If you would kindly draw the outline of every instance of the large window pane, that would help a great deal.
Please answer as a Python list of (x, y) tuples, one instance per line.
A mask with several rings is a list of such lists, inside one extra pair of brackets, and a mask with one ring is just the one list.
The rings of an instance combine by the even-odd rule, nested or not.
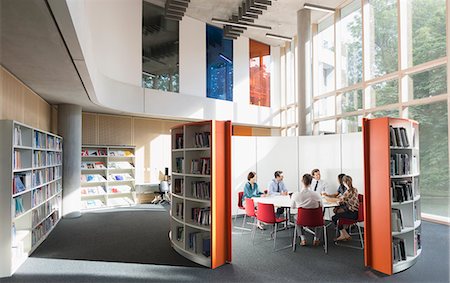
[(341, 52), (340, 56), (341, 64), (341, 76), (340, 87), (345, 87), (362, 81), (362, 29), (361, 6), (361, 0), (357, 0), (341, 9), (341, 15), (340, 23), (341, 27)]
[(249, 47), (250, 63), (250, 104), (254, 105), (265, 106), (270, 107), (270, 46), (250, 39)]
[(362, 132), (362, 115), (357, 115), (359, 116), (352, 116), (341, 118), (338, 122), (340, 129), (340, 133)]
[(387, 81), (372, 85), (367, 89), (368, 93), (366, 97), (366, 109), (368, 109), (386, 105), (398, 103), (399, 99), (399, 87), (398, 80), (390, 80), (392, 81)]
[(399, 111), (397, 110), (379, 110), (381, 111), (376, 111), (371, 113), (366, 117), (371, 118), (388, 117), (390, 117), (396, 118), (400, 117), (399, 115)]
[(321, 121), (316, 124), (316, 133), (319, 134), (332, 134), (336, 133), (336, 123), (334, 119), (331, 120)]
[(314, 102), (314, 113), (315, 117), (321, 117), (335, 115), (335, 96), (332, 96), (321, 99), (320, 99)]
[(340, 113), (338, 113), (338, 114), (360, 110), (362, 109), (362, 90), (355, 90), (353, 91), (347, 92), (342, 94), (337, 97), (338, 109)]
[(409, 62), (409, 66), (423, 63), (446, 56), (446, 0), (408, 0), (408, 21), (412, 21), (412, 32), (407, 35), (412, 37), (412, 45), (413, 49), (412, 56), (412, 61)]
[(224, 39), (222, 29), (207, 24), (206, 32), (207, 50), (207, 97), (231, 101), (233, 100), (233, 44), (232, 40)]
[(334, 57), (335, 53), (334, 38), (334, 16), (329, 16), (328, 18), (318, 24), (317, 44), (318, 68), (317, 67), (318, 72), (317, 76), (318, 80), (318, 94), (321, 94), (335, 90), (335, 82), (334, 78), (335, 76)]
[(424, 98), (447, 93), (447, 70), (446, 65), (423, 72), (411, 75), (405, 79), (409, 80), (409, 84), (410, 94), (412, 90), (412, 96), (415, 99)]
[(426, 105), (413, 106), (409, 108), (409, 117), (419, 122), (420, 156), (420, 184), (422, 200), (422, 212), (448, 217), (449, 201), (449, 185), (450, 181), (449, 176), (448, 143), (448, 117), (447, 104), (445, 101)]
[(370, 78), (381, 76), (398, 70), (398, 25), (397, 0), (369, 0), (369, 9), (368, 26), (371, 29), (367, 30), (369, 40), (365, 43), (369, 45), (366, 50), (367, 54), (365, 54), (366, 61), (369, 65), (369, 74), (365, 74)]
[(142, 87), (147, 88), (156, 89), (166, 91), (179, 92), (179, 70), (178, 66), (179, 60), (179, 26), (177, 21), (168, 20), (164, 18), (165, 13), (162, 7), (143, 1), (142, 53)]

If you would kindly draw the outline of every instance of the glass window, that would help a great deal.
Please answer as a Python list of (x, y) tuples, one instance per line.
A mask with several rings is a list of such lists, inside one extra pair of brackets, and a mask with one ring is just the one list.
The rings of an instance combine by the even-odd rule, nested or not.
[(335, 115), (335, 96), (331, 96), (321, 99), (320, 99), (314, 102), (314, 113), (315, 117), (323, 117), (328, 116)]
[(318, 122), (316, 125), (318, 134), (332, 134), (336, 133), (336, 124), (334, 119), (330, 120), (327, 120)]
[(448, 142), (448, 116), (447, 103), (444, 101), (432, 104), (413, 106), (409, 107), (409, 117), (419, 122), (420, 156), (420, 180), (421, 196), (422, 212), (448, 217), (449, 201), (449, 182), (450, 184), (449, 175)]
[(413, 50), (412, 55), (412, 62), (409, 62), (409, 66), (423, 63), (446, 56), (446, 0), (409, 0), (407, 8), (408, 17), (408, 21), (412, 21), (412, 27), (411, 34), (407, 36), (412, 37), (412, 46)]
[(342, 8), (341, 13), (340, 26), (341, 24), (341, 32), (340, 36), (341, 40), (341, 52), (340, 56), (341, 66), (341, 76), (340, 87), (345, 87), (362, 81), (362, 29), (361, 6), (361, 0), (357, 0)]
[(174, 92), (179, 92), (179, 25), (177, 21), (167, 20), (164, 16), (165, 13), (162, 7), (143, 1), (142, 53), (142, 87)]
[(369, 114), (368, 117), (369, 118), (389, 117), (398, 118), (399, 116), (399, 111), (397, 110), (379, 110), (381, 111), (376, 111)]
[(233, 44), (232, 40), (224, 39), (222, 29), (207, 24), (206, 30), (207, 52), (207, 97), (231, 101), (233, 100)]
[(318, 24), (317, 45), (318, 69), (317, 67), (318, 75), (317, 73), (318, 83), (318, 94), (321, 94), (335, 90), (335, 68), (334, 59), (335, 55), (334, 34), (334, 14)]
[(387, 81), (375, 84), (367, 88), (368, 95), (366, 97), (366, 109), (374, 108), (385, 105), (394, 104), (399, 102), (399, 87), (398, 80), (390, 80), (392, 81)]
[(397, 4), (397, 0), (369, 0), (369, 11), (368, 24), (369, 30), (367, 30), (369, 39), (366, 43), (368, 46), (365, 57), (369, 67), (369, 74), (367, 74), (369, 78), (381, 76), (398, 70), (398, 27)]
[(441, 66), (424, 72), (413, 74), (405, 78), (405, 79), (409, 80), (410, 91), (410, 95), (416, 99), (434, 96), (447, 93), (447, 66)]
[(270, 46), (250, 39), (249, 47), (250, 63), (250, 104), (254, 105), (265, 106), (270, 107)]
[(361, 132), (362, 130), (362, 115), (356, 115), (358, 116), (354, 116), (344, 117), (339, 120), (338, 123), (340, 127), (340, 132), (342, 133)]
[(286, 113), (287, 115), (287, 122), (288, 126), (290, 124), (296, 123), (297, 119), (297, 107), (292, 107), (288, 108)]
[(343, 94), (338, 95), (337, 99), (338, 109), (340, 113), (338, 113), (338, 114), (360, 110), (362, 109), (362, 91), (360, 88), (359, 90), (355, 90), (343, 93)]

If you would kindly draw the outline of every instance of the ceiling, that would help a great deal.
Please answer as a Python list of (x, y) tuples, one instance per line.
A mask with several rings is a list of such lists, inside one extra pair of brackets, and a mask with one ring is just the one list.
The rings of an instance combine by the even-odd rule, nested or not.
[[(48, 5), (53, 7), (55, 3), (66, 3), (59, 0), (1, 0), (1, 44), (0, 63), (30, 88), (51, 104), (67, 103), (81, 105), (85, 111), (108, 113), (116, 113), (118, 112), (96, 105), (90, 100), (86, 90), (92, 86), (84, 86), (74, 63), (78, 58), (72, 58), (67, 45), (60, 31), (62, 27), (57, 25), (57, 21)], [(296, 35), (296, 11), (303, 6), (304, 0), (272, 0), (272, 5), (254, 23), (260, 25), (268, 25), (272, 27), (272, 33), (288, 36)], [(236, 13), (242, 0), (191, 0), (186, 15), (211, 24), (212, 17), (227, 19)], [(266, 38), (265, 31), (248, 29), (244, 32), (244, 36), (273, 45), (279, 45), (283, 42)], [(310, 0), (309, 3), (331, 7), (335, 7), (344, 0)], [(326, 14), (319, 12), (312, 12), (313, 22), (322, 17)], [(164, 7), (165, 0), (144, 0)], [(70, 24), (70, 19), (62, 19), (66, 25)], [(72, 56), (79, 56), (73, 53)]]

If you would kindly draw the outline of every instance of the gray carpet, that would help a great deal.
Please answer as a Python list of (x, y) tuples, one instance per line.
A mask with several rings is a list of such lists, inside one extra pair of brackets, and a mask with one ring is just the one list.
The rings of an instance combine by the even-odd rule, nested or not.
[[(422, 227), (423, 241), (423, 252), (417, 263), (409, 269), (392, 276), (386, 276), (364, 267), (363, 251), (336, 246), (330, 242), (328, 256), (318, 247), (298, 247), (295, 253), (290, 249), (272, 252), (272, 241), (267, 241), (269, 231), (257, 234), (255, 245), (251, 243), (250, 234), (243, 234), (236, 229), (233, 233), (233, 262), (214, 270), (200, 267), (180, 256), (170, 248), (167, 236), (169, 224), (169, 214), (161, 208), (147, 209), (143, 208), (134, 210), (120, 210), (98, 213), (89, 213), (78, 219), (69, 220), (63, 219), (51, 235), (19, 269), (13, 277), (1, 280), (1, 282), (199, 282), (294, 282), (299, 281), (322, 282), (368, 282), (375, 281), (398, 282), (449, 282), (449, 227), (425, 222)], [(280, 232), (277, 246), (281, 247), (290, 243), (292, 235), (292, 230)], [(329, 230), (330, 238), (334, 231)]]

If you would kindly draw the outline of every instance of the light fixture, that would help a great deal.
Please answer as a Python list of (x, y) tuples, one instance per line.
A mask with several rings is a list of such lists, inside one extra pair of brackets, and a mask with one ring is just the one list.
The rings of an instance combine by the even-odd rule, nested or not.
[(283, 36), (269, 33), (266, 33), (265, 37), (270, 38), (277, 39), (285, 41), (290, 41), (288, 42), (292, 41), (292, 37)]
[(211, 22), (216, 23), (233, 26), (249, 28), (264, 30), (271, 30), (271, 27), (267, 26), (265, 26), (247, 23), (242, 23), (234, 22), (226, 20), (213, 18), (212, 17)]
[(327, 7), (317, 5), (313, 4), (305, 3), (303, 7), (303, 8), (313, 10), (324, 12), (330, 13), (334, 13), (335, 11), (335, 9)]
[(219, 55), (220, 59), (221, 58), (230, 64), (234, 63), (227, 57), (221, 53)]

